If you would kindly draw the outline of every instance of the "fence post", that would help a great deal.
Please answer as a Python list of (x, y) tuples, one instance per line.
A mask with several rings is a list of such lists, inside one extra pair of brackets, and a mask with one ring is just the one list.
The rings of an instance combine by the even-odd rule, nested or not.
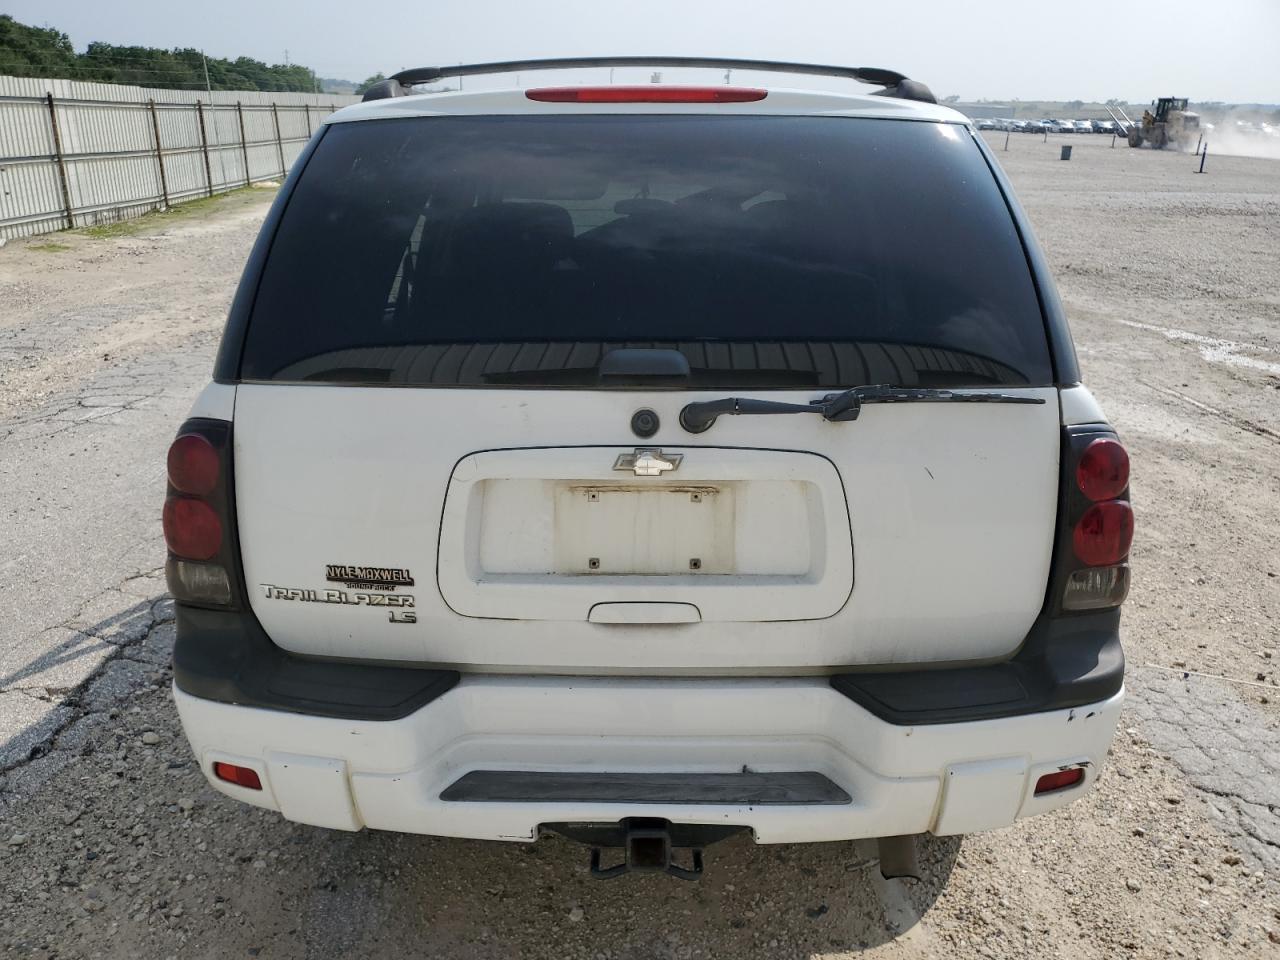
[(279, 118), (277, 105), (273, 102), (271, 105), (275, 130), (277, 150), (279, 158), (282, 181), (287, 173), (285, 166)]
[(198, 114), (202, 148), (207, 185), (208, 196), (212, 197), (214, 192), (208, 148), (208, 141), (202, 101), (197, 100), (196, 105)]
[(54, 149), (54, 157), (58, 170), (66, 221), (68, 229), (74, 228), (74, 215), (69, 192), (69, 188), (56, 111), (53, 94), (49, 91), (46, 98), (51, 124)]
[(154, 98), (150, 98), (148, 102), (149, 110), (152, 122), (162, 199), (166, 210), (170, 205), (167, 184), (167, 179), (164, 167), (163, 156), (156, 106)]
[(242, 154), (245, 168), (245, 185), (250, 186), (252, 181), (250, 175), (244, 119), (242, 103), (237, 100), (237, 109), (241, 139)]
[(313, 133), (312, 123), (310, 115), (310, 104), (304, 104), (304, 108), (306, 112), (306, 118), (308, 134), (308, 138), (309, 140)]

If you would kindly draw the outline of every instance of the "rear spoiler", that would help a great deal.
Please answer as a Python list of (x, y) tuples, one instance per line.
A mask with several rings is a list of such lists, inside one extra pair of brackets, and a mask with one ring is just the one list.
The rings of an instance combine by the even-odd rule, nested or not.
[(370, 87), (362, 99), (368, 101), (408, 95), (414, 85), (433, 83), (445, 78), (521, 71), (613, 67), (643, 67), (734, 69), (840, 77), (885, 88), (873, 94), (936, 104), (936, 98), (927, 85), (894, 71), (881, 68), (855, 67), (761, 60), (718, 58), (630, 56), (540, 59), (415, 68), (402, 71)]

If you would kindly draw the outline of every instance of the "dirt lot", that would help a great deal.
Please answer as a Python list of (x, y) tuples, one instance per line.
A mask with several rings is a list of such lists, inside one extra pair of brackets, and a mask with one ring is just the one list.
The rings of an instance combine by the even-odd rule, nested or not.
[[(525, 846), (313, 830), (235, 804), (205, 787), (182, 739), (167, 691), (171, 612), (163, 596), (158, 516), (164, 445), (209, 370), (223, 311), (267, 198), (261, 190), (118, 237), (56, 236), (0, 249), (0, 610), (0, 947), (20, 957), (587, 957), (591, 958), (790, 957), (1280, 957), (1280, 287), (1280, 162), (1213, 156), (1203, 177), (1188, 156), (1109, 148), (1109, 137), (1041, 138), (991, 137), (1047, 249), (1069, 309), (1086, 379), (1130, 445), (1139, 528), (1125, 631), (1130, 696), (1109, 766), (1096, 793), (1068, 809), (996, 834), (928, 844), (925, 882), (880, 881), (869, 845), (850, 843), (773, 849), (735, 840), (709, 850), (709, 878), (697, 884), (654, 878), (590, 881), (584, 851), (560, 840)], [(1058, 139), (1076, 146), (1072, 162), (1058, 161)]]

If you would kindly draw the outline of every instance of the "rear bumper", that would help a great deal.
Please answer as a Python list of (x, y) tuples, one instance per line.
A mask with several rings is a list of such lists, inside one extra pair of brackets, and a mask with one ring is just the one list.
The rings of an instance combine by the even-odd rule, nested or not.
[[(975, 667), (875, 670), (841, 673), (830, 677), (831, 686), (875, 716), (892, 724), (911, 726), (994, 719), (1061, 710), (1107, 700), (1122, 689), (1124, 660), (1119, 638), (1119, 609), (1092, 614), (1058, 618), (1042, 616), (1036, 620), (1016, 655), (1006, 661)], [(176, 609), (177, 631), (174, 660), (175, 686), (194, 697), (230, 704), (343, 719), (388, 721), (407, 717), (451, 689), (461, 679), (457, 671), (307, 659), (291, 655), (272, 642), (252, 612), (207, 610), (179, 604)]]
[[(1123, 698), (1118, 612), (1037, 622), (1015, 658), (989, 666), (778, 679), (706, 679), (500, 676), (299, 659), (274, 646), (252, 614), (209, 611), (178, 605), (174, 695), (184, 727), (210, 784), (229, 796), (278, 811), (293, 821), (347, 830), (371, 828), (478, 839), (530, 840), (542, 823), (614, 823), (626, 817), (664, 818), (674, 823), (747, 827), (761, 843), (837, 840), (919, 833), (958, 834), (992, 829), (1065, 805), (1090, 790), (1107, 753)], [(1085, 779), (1074, 787), (1037, 798), (1036, 779), (1069, 764), (1082, 767)], [(211, 777), (218, 760), (255, 769), (264, 789), (253, 791)], [(792, 784), (785, 803), (762, 800), (779, 795), (779, 784)], [(622, 785), (612, 798), (600, 783)]]
[[(680, 823), (744, 826), (762, 843), (836, 840), (918, 833), (956, 834), (995, 829), (1063, 805), (1087, 792), (1098, 775), (1117, 722), (1123, 691), (1089, 705), (1005, 718), (913, 725), (890, 723), (835, 689), (825, 678), (704, 680), (466, 676), (441, 695), (396, 719), (374, 720), (312, 715), (223, 703), (174, 689), (178, 710), (198, 760), (214, 788), (240, 800), (279, 811), (290, 820), (346, 830), (367, 827), (413, 833), (527, 842), (543, 823), (614, 822), (629, 816), (656, 817)], [(551, 802), (518, 796), (478, 800), (442, 798), (449, 788), (476, 770), (650, 775), (670, 781), (677, 774), (731, 774), (746, 770), (756, 774), (810, 772), (825, 777), (848, 797), (837, 802), (764, 804), (725, 802), (603, 802), (594, 798)], [(1079, 785), (1054, 794), (1034, 796), (1036, 779), (1065, 765), (1082, 765), (1086, 775)], [(264, 789), (255, 792), (211, 777), (216, 760), (257, 770)]]

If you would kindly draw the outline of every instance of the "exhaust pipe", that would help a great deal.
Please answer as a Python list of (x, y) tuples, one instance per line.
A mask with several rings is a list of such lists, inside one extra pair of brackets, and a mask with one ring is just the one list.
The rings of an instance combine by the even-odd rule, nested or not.
[(917, 856), (915, 835), (896, 836), (879, 838), (878, 843), (881, 875), (886, 879), (905, 878), (922, 879)]

